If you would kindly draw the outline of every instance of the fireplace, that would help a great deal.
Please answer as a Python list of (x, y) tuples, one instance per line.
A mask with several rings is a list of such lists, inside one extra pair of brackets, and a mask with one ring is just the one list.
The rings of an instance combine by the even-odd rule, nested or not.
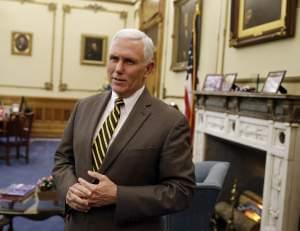
[[(234, 178), (238, 175), (238, 186), (241, 192), (248, 190), (263, 197), (263, 207), (260, 230), (265, 231), (273, 231), (298, 230), (300, 207), (299, 197), (300, 193), (300, 119), (300, 96), (266, 95), (251, 93), (212, 93), (196, 92), (197, 102), (194, 147), (194, 161), (211, 160), (223, 160), (231, 162), (231, 168), (227, 182), (233, 182)], [(229, 198), (231, 183), (225, 185), (222, 198)]]
[(266, 152), (260, 150), (236, 143), (208, 135), (206, 141), (205, 160), (227, 161), (231, 163), (230, 171), (228, 173), (225, 185), (220, 199), (225, 200), (230, 198), (230, 192), (232, 188), (232, 182), (237, 181), (238, 192), (242, 192), (246, 190), (250, 190), (258, 195), (262, 197), (263, 193), (264, 174), (265, 170)]

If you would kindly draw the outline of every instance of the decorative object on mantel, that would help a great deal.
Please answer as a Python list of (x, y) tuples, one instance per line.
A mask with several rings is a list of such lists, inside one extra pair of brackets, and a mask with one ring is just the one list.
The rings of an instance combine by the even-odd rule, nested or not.
[(234, 88), (236, 92), (256, 92), (256, 89), (253, 87), (247, 86), (249, 85), (242, 86), (238, 85), (234, 85)]
[(283, 94), (287, 94), (287, 90), (283, 87), (281, 85), (286, 73), (286, 70), (281, 70), (283, 71), (272, 71), (268, 73), (265, 83), (262, 90), (263, 93), (277, 93), (278, 91)]

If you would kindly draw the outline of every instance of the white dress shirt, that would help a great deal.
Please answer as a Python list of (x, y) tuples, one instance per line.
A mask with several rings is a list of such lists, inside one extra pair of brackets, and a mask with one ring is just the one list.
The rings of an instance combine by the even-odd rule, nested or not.
[[(113, 141), (128, 117), (134, 106), (141, 95), (145, 87), (144, 85), (143, 87), (136, 91), (134, 94), (127, 98), (123, 98), (124, 104), (121, 108), (121, 112), (119, 121), (111, 139), (108, 146), (108, 148)], [(118, 97), (117, 93), (113, 91), (110, 99), (100, 120), (97, 127), (96, 131), (94, 135), (94, 141), (98, 133), (107, 117), (113, 109), (114, 107), (115, 101)]]

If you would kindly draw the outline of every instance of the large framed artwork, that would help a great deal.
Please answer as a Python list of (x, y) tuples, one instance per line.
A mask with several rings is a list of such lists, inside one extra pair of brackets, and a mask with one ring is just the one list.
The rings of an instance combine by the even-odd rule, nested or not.
[(12, 32), (11, 37), (11, 53), (14, 55), (32, 56), (32, 41), (33, 37), (32, 33), (26, 32)]
[(94, 65), (104, 65), (106, 64), (107, 46), (107, 36), (91, 35), (83, 34), (81, 37), (81, 64)]
[(240, 47), (264, 42), (293, 36), (295, 29), (295, 20), (297, 0), (232, 0), (231, 13), (231, 27), (230, 46), (236, 47)]
[[(174, 22), (173, 41), (173, 48), (171, 69), (174, 71), (185, 71), (186, 69), (188, 58), (188, 52), (192, 37), (193, 26), (196, 8), (196, 4), (199, 4), (199, 7), (201, 7), (201, 0), (174, 0), (175, 16)], [(197, 28), (197, 31), (200, 32), (200, 28)], [(198, 40), (200, 35), (198, 33), (197, 35)], [(198, 23), (197, 26), (200, 27), (200, 23)]]

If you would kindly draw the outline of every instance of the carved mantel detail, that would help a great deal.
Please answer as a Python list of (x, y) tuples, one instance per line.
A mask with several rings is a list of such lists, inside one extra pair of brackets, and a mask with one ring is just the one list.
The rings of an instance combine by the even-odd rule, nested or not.
[(217, 92), (219, 93), (211, 92), (194, 92), (197, 99), (197, 108), (219, 112), (223, 112), (231, 114), (237, 114), (242, 116), (246, 116), (263, 119), (283, 122), (287, 122), (291, 123), (293, 122), (300, 123), (300, 96), (290, 95), (277, 95), (254, 93), (234, 93)]

